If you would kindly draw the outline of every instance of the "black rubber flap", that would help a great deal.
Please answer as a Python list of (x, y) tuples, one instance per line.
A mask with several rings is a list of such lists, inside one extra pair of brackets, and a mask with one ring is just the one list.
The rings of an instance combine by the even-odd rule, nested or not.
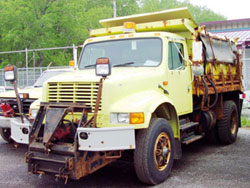
[(48, 108), (46, 112), (46, 120), (44, 129), (43, 142), (46, 143), (49, 141), (55, 130), (59, 124), (66, 110), (65, 108)]

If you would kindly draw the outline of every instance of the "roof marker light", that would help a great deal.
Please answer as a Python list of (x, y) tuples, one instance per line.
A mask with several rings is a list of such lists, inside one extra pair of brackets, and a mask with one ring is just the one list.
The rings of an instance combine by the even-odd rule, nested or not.
[(132, 33), (136, 32), (136, 26), (135, 22), (124, 22), (123, 27), (123, 33)]

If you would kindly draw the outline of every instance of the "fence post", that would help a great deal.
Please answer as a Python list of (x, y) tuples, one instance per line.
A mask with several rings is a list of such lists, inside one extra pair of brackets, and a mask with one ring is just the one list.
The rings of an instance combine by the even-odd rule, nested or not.
[(73, 55), (74, 67), (76, 70), (77, 66), (77, 46), (76, 48), (75, 44), (73, 44)]
[(26, 55), (26, 84), (28, 87), (28, 50), (26, 47), (25, 51)]

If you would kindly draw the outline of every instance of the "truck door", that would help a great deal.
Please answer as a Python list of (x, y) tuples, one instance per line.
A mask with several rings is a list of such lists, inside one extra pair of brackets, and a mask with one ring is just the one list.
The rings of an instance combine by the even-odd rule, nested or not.
[(169, 40), (167, 46), (168, 44), (168, 54), (167, 58), (168, 62), (168, 86), (169, 96), (172, 101), (173, 101), (177, 111), (178, 115), (180, 115), (192, 112), (193, 105), (192, 104), (192, 87), (191, 83), (192, 79), (191, 72), (191, 67), (188, 61), (184, 60), (188, 58), (187, 47), (185, 41), (177, 40)]

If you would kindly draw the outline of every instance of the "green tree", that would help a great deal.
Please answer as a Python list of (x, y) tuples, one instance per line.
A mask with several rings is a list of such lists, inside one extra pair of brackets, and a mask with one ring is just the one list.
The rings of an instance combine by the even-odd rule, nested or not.
[(116, 1), (117, 5), (117, 16), (123, 16), (135, 14), (139, 12), (139, 8), (137, 3), (136, 0), (118, 0)]
[(227, 18), (226, 17), (217, 13), (216, 13), (205, 6), (197, 6), (193, 5), (187, 0), (183, 2), (180, 2), (176, 0), (142, 0), (142, 3), (143, 5), (141, 9), (141, 12), (148, 12), (164, 10), (168, 9), (184, 7), (188, 7), (196, 22), (199, 24), (202, 22), (213, 21), (224, 20)]
[[(32, 0), (28, 1), (22, 0), (6, 0), (4, 1), (0, 1), (0, 15), (1, 19), (0, 26), (0, 51), (7, 51), (18, 50), (27, 48), (31, 49), (61, 46), (66, 46), (74, 44), (82, 44), (88, 36), (88, 29), (93, 28), (100, 27), (98, 21), (100, 19), (107, 18), (112, 16), (112, 10), (110, 6), (108, 7), (95, 6), (94, 8), (88, 6), (87, 0), (76, 0), (72, 1), (64, 0)], [(66, 65), (68, 61), (72, 58), (72, 50), (65, 50), (61, 51), (45, 51), (37, 53), (37, 58), (38, 66), (45, 66), (52, 62), (56, 65)], [(9, 55), (3, 55), (0, 57), (2, 61), (2, 66), (9, 63), (16, 64), (21, 67), (25, 65), (25, 54), (13, 54)]]

